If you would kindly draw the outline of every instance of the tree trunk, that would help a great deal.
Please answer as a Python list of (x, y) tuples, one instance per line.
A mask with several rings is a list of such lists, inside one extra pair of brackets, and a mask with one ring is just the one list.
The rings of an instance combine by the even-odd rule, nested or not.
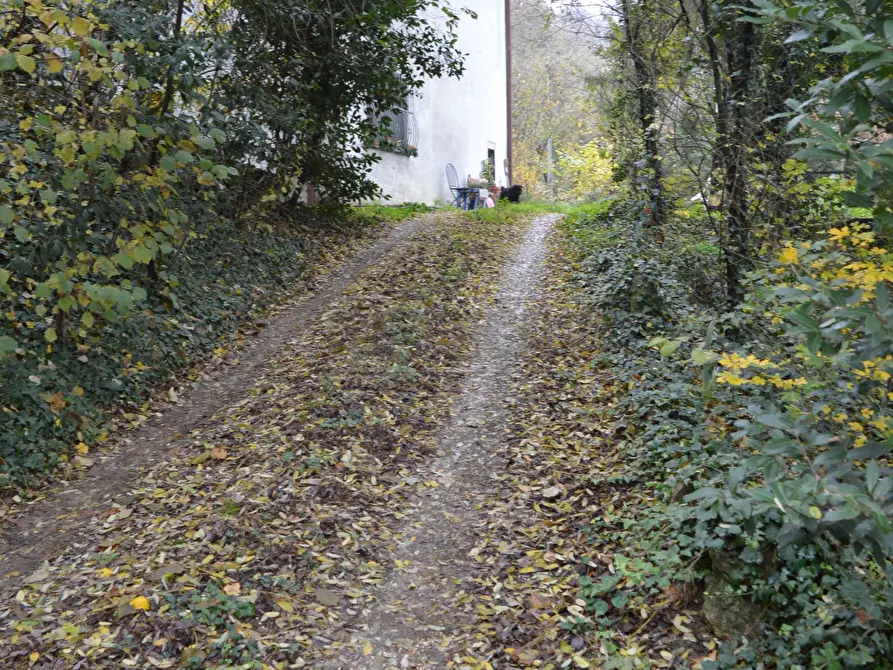
[(699, 7), (699, 14), (702, 22), (714, 89), (714, 119), (716, 131), (716, 140), (712, 154), (710, 175), (716, 182), (718, 172), (724, 170), (727, 163), (724, 152), (728, 152), (729, 144), (729, 110), (726, 86), (719, 50), (713, 33), (716, 28), (711, 17), (709, 0), (701, 0)]
[(729, 92), (730, 124), (728, 148), (723, 152), (725, 162), (724, 199), (726, 206), (728, 238), (726, 248), (726, 274), (727, 298), (730, 306), (737, 305), (744, 296), (740, 278), (750, 265), (747, 172), (747, 146), (752, 129), (750, 87), (756, 38), (754, 23), (734, 21), (731, 26), (732, 36), (727, 45), (727, 56), (729, 76)]
[(665, 213), (662, 167), (659, 150), (659, 131), (657, 125), (657, 101), (656, 88), (652, 70), (647, 61), (630, 0), (622, 0), (622, 10), (626, 48), (633, 64), (635, 76), (635, 88), (638, 101), (638, 120), (642, 131), (646, 165), (648, 170), (647, 187), (650, 204), (646, 211), (646, 227), (658, 228), (662, 226)]
[[(175, 67), (173, 62), (169, 65), (165, 86), (165, 90), (158, 112), (159, 118), (163, 118), (169, 109), (173, 100), (175, 80)], [(178, 0), (174, 29), (173, 40), (174, 47), (177, 48), (177, 43), (179, 39), (183, 21), (185, 0)]]

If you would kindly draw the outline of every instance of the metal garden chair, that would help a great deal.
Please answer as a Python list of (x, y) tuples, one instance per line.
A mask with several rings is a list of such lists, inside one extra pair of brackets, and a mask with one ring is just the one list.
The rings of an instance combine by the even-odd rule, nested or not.
[[(450, 162), (446, 166), (446, 174), (449, 187), (454, 197), (454, 199), (451, 204), (464, 210), (476, 207), (480, 198), (477, 189), (460, 186), (457, 172), (454, 166)], [(470, 197), (473, 192), (476, 196), (474, 200), (470, 203)]]

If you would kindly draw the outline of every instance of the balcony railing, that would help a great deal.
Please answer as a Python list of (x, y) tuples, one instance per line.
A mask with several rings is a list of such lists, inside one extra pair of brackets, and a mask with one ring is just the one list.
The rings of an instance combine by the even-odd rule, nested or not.
[(380, 127), (379, 136), (373, 141), (373, 148), (381, 150), (408, 156), (417, 156), (419, 132), (416, 116), (411, 112), (403, 110), (397, 113), (391, 112), (382, 112), (376, 115)]

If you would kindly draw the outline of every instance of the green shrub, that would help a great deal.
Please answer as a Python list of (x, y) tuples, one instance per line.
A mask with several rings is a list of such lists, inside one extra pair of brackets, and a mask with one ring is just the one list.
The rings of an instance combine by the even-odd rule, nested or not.
[[(436, 24), (426, 11), (430, 0), (401, 3), (374, 0), (359, 9), (301, 0), (238, 0), (228, 3), (7, 0), (0, 14), (0, 273), (0, 387), (4, 433), (0, 438), (0, 486), (31, 481), (34, 474), (53, 466), (63, 451), (99, 439), (101, 407), (138, 398), (179, 364), (216, 343), (252, 305), (263, 303), (274, 288), (301, 276), (305, 236), (286, 228), (318, 223), (320, 210), (302, 205), (313, 183), (327, 215), (347, 210), (346, 204), (381, 195), (368, 173), (378, 156), (361, 148), (379, 132), (376, 112), (403, 105), (427, 76), (458, 76), (464, 67), (452, 37), (459, 17), (448, 10)], [(350, 49), (331, 50), (332, 43), (351, 44)]]
[[(588, 220), (602, 231), (585, 231), (585, 219), (565, 226), (571, 248), (581, 255), (580, 280), (597, 307), (610, 318), (594, 366), (609, 374), (622, 393), (613, 399), (610, 413), (626, 437), (618, 447), (626, 464), (611, 480), (653, 489), (656, 504), (631, 510), (621, 526), (594, 518), (590, 532), (602, 542), (609, 538), (622, 548), (622, 565), (614, 562), (616, 575), (581, 582), (581, 595), (600, 626), (613, 627), (672, 583), (706, 584), (708, 602), (738, 603), (738, 628), (724, 633), (748, 637), (722, 646), (715, 662), (705, 660), (704, 667), (855, 668), (891, 667), (893, 600), (893, 532), (893, 480), (888, 455), (893, 443), (893, 414), (888, 387), (893, 358), (893, 307), (887, 293), (893, 274), (893, 255), (875, 246), (872, 234), (848, 228), (832, 230), (827, 239), (785, 247), (778, 262), (751, 278), (752, 295), (742, 310), (728, 315), (715, 308), (692, 308), (689, 268), (697, 256), (716, 254), (712, 248), (696, 244), (673, 245), (674, 263), (655, 262), (665, 251), (635, 240), (634, 227)], [(719, 630), (709, 606), (705, 603), (704, 617)]]

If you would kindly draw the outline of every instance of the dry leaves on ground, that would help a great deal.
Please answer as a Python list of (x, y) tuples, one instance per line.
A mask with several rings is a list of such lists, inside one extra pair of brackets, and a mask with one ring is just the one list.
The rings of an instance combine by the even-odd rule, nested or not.
[(102, 518), (92, 518), (89, 544), (72, 547), (31, 576), (0, 614), (6, 663), (21, 668), (320, 667), (318, 659), (335, 654), (389, 566), (379, 562), (392, 539), (394, 523), (404, 514), (407, 494), (426, 484), (413, 474), (431, 448), (431, 436), (448, 410), (472, 329), (493, 289), (492, 283), (517, 238), (517, 224), (489, 224), (441, 214), (429, 228), (364, 274), (340, 303), (328, 311), (261, 376), (251, 394), (191, 435), (192, 447), (148, 473), (130, 494)]

